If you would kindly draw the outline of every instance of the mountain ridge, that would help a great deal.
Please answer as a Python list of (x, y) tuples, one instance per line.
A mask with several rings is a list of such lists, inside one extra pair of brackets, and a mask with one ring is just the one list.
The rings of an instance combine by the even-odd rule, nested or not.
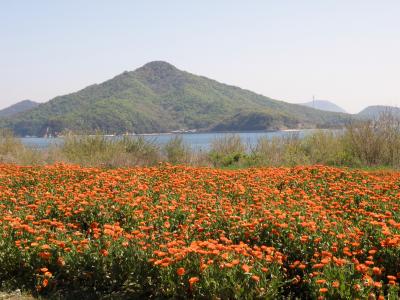
[(10, 117), (15, 115), (19, 113), (27, 111), (39, 105), (40, 104), (36, 102), (31, 100), (26, 99), (28, 100), (23, 100), (9, 106), (0, 110), (0, 117)]
[[(254, 92), (181, 70), (164, 61), (152, 61), (133, 71), (126, 71), (102, 83), (90, 85), (76, 92), (56, 97), (29, 111), (18, 114), (15, 118), (2, 120), (0, 126), (10, 128), (18, 135), (29, 135), (40, 136), (46, 133), (57, 134), (68, 130), (86, 132), (100, 131), (106, 133), (119, 134), (127, 132), (142, 133), (170, 132), (176, 130), (197, 130), (201, 131), (234, 130), (245, 130), (255, 127), (259, 130), (272, 130), (292, 128), (307, 128), (339, 126), (350, 119), (350, 115), (320, 111), (299, 105), (272, 99)], [(251, 124), (257, 120), (257, 127)]]
[(400, 109), (399, 107), (383, 105), (370, 105), (372, 106), (368, 106), (362, 110), (356, 115), (363, 118), (376, 118), (378, 117), (382, 114), (388, 113), (393, 115), (397, 117), (400, 117)]
[(324, 100), (315, 100), (307, 102), (303, 103), (299, 103), (302, 105), (313, 108), (325, 111), (338, 112), (343, 113), (347, 113), (345, 110), (336, 104), (330, 101)]

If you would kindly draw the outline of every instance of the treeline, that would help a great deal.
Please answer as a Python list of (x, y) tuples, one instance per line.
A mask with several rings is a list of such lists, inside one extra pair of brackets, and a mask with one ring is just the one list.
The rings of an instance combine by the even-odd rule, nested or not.
[(155, 140), (151, 140), (140, 137), (131, 138), (123, 137), (117, 140), (108, 138), (101, 135), (87, 136), (66, 136), (63, 143), (46, 149), (32, 149), (24, 145), (8, 131), (3, 131), (0, 135), (0, 162), (26, 165), (35, 164), (50, 164), (60, 162), (76, 164), (86, 166), (107, 167), (150, 166), (163, 162), (223, 168), (235, 168), (265, 166), (288, 166), (318, 164), (353, 167), (385, 167), (396, 168), (400, 167), (400, 120), (389, 114), (382, 114), (378, 119), (366, 121), (355, 121), (349, 124), (342, 130), (330, 131), (324, 130), (318, 131), (305, 137), (299, 137), (296, 133), (286, 137), (260, 138), (255, 145), (247, 145), (238, 135), (232, 134), (214, 140), (208, 150), (193, 150), (184, 142), (180, 136), (176, 136), (164, 145), (157, 144)]

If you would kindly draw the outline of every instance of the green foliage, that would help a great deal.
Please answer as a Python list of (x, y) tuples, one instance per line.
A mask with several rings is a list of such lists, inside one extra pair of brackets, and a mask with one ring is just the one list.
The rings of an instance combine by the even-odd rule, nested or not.
[(163, 150), (167, 161), (173, 164), (177, 164), (188, 163), (190, 162), (190, 150), (189, 146), (184, 143), (182, 137), (180, 136), (175, 136), (172, 138), (164, 145)]
[(147, 140), (142, 137), (132, 138), (125, 137), (118, 140), (113, 140), (106, 136), (98, 135), (90, 136), (69, 136), (64, 139), (64, 143), (60, 147), (60, 151), (63, 156), (65, 161), (82, 165), (91, 166), (117, 167), (137, 165), (155, 165), (160, 159), (158, 146), (154, 142)]
[(75, 93), (58, 97), (12, 118), (0, 120), (0, 127), (10, 128), (18, 135), (42, 136), (46, 134), (57, 135), (66, 131), (93, 133), (97, 131), (108, 134), (169, 132), (180, 129), (195, 129), (220, 131), (249, 130), (269, 130), (285, 128), (330, 127), (341, 126), (350, 119), (350, 115), (320, 111), (303, 106), (278, 101), (232, 86), (227, 85), (199, 76), (184, 72), (165, 62), (151, 62), (133, 72), (125, 72), (103, 83), (93, 85)]
[(227, 135), (220, 138), (217, 138), (212, 141), (211, 146), (209, 153), (209, 158), (212, 163), (214, 167), (224, 167), (239, 166), (247, 157), (246, 148), (241, 139), (240, 136), (232, 134), (233, 135)]
[(24, 100), (19, 102), (1, 110), (0, 111), (0, 117), (10, 117), (23, 112), (28, 111), (39, 105), (40, 104), (30, 100)]

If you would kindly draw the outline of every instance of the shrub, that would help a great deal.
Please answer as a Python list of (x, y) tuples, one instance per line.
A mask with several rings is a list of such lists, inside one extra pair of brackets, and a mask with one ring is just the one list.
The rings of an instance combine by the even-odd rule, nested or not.
[(29, 148), (23, 145), (21, 141), (13, 136), (12, 132), (8, 130), (0, 130), (0, 162), (7, 163), (13, 163), (25, 165), (30, 164), (38, 164), (42, 162), (41, 153), (37, 150)]
[(291, 135), (280, 137), (275, 137), (271, 139), (264, 137), (260, 138), (257, 142), (256, 146), (252, 150), (252, 155), (254, 159), (256, 165), (265, 166), (291, 166), (300, 164), (304, 165), (309, 163), (309, 160), (307, 156), (304, 148), (302, 144), (302, 141), (298, 134), (291, 134)]
[(400, 166), (400, 119), (389, 113), (382, 113), (376, 120), (358, 121), (348, 124), (343, 135), (344, 147), (356, 160), (359, 160), (362, 165), (371, 166), (380, 166), (378, 165), (396, 167)]
[(191, 161), (191, 151), (188, 145), (185, 144), (181, 136), (175, 136), (172, 138), (164, 145), (163, 150), (166, 160), (170, 163), (175, 164), (190, 163)]
[(141, 136), (137, 137), (124, 137), (119, 143), (123, 148), (127, 155), (128, 161), (129, 161), (128, 166), (146, 165), (154, 165), (158, 163), (161, 159), (160, 148), (155, 141), (151, 139), (147, 139)]
[(67, 162), (90, 166), (119, 167), (141, 165), (152, 165), (157, 163), (160, 159), (159, 150), (155, 143), (147, 140), (143, 137), (133, 138), (124, 137), (118, 140), (113, 140), (106, 136), (97, 135), (91, 136), (69, 136), (65, 138), (61, 148), (61, 152)]
[(238, 166), (244, 160), (248, 157), (246, 153), (246, 148), (241, 139), (239, 135), (232, 134), (216, 138), (212, 141), (211, 146), (209, 152), (209, 158), (213, 166), (218, 167)]

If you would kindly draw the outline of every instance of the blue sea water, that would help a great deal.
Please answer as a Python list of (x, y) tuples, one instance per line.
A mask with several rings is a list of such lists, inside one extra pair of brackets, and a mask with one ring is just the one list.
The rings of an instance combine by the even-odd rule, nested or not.
[[(193, 149), (198, 149), (207, 150), (210, 146), (213, 140), (229, 135), (234, 134), (240, 136), (243, 142), (248, 146), (254, 146), (257, 142), (259, 138), (264, 137), (269, 138), (296, 135), (301, 138), (315, 131), (311, 129), (306, 130), (281, 131), (263, 132), (250, 132), (228, 133), (191, 133), (169, 134), (154, 134), (130, 136), (130, 138), (136, 138), (141, 136), (160, 145), (167, 143), (172, 138), (178, 135), (181, 136), (184, 142)], [(41, 149), (50, 147), (50, 146), (64, 143), (62, 137), (52, 138), (24, 137), (26, 138), (21, 138), (22, 143), (29, 147)], [(107, 138), (114, 139), (119, 139), (119, 136), (107, 136)]]

